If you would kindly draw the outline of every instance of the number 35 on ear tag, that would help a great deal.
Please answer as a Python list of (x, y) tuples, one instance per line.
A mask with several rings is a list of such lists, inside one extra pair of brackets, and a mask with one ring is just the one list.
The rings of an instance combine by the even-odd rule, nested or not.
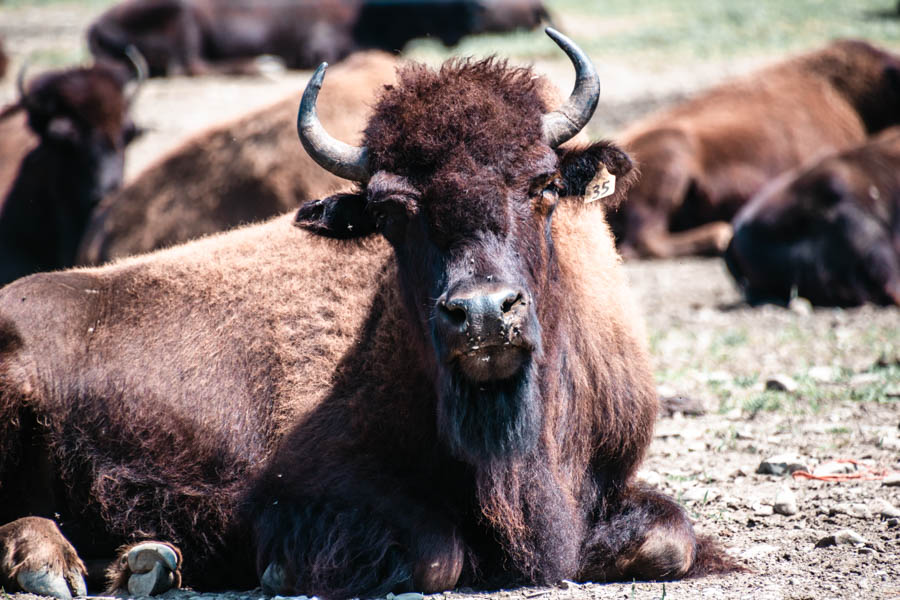
[(595, 177), (587, 187), (584, 199), (584, 203), (591, 203), (611, 195), (615, 192), (615, 187), (616, 177), (609, 172), (604, 164), (601, 166)]

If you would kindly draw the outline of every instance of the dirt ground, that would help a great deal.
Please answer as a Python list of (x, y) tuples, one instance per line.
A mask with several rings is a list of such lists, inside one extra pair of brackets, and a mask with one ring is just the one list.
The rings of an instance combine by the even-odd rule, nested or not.
[[(749, 573), (673, 583), (574, 584), (483, 593), (444, 593), (450, 599), (538, 598), (544, 600), (603, 598), (750, 598), (759, 599), (900, 598), (900, 487), (861, 479), (833, 482), (756, 473), (762, 461), (774, 455), (793, 453), (809, 470), (843, 458), (858, 461), (859, 473), (869, 468), (900, 471), (900, 309), (867, 307), (849, 310), (813, 309), (801, 301), (788, 308), (751, 308), (742, 304), (720, 260), (695, 260), (632, 262), (626, 267), (644, 312), (661, 395), (684, 400), (687, 413), (699, 407), (705, 412), (697, 417), (679, 412), (661, 418), (641, 476), (677, 498), (687, 508), (701, 531), (714, 535), (749, 569)], [(301, 90), (309, 74), (276, 71), (262, 77), (157, 80), (149, 82), (137, 102), (135, 120), (150, 130), (127, 155), (129, 179), (195, 132)], [(645, 112), (674, 101), (702, 87), (765, 62), (768, 57), (748, 57), (735, 62), (674, 66), (664, 74), (635, 72), (626, 66), (601, 65), (605, 91), (600, 113), (590, 127), (593, 135), (608, 135)], [(12, 80), (23, 55), (59, 47), (78, 48), (84, 24), (99, 10), (50, 5), (38, 8), (1, 9), (0, 32), (14, 58), (12, 73), (0, 86), (0, 105), (14, 97)], [(261, 597), (260, 590), (214, 595), (183, 591), (166, 594), (174, 600), (247, 600)], [(568, 90), (572, 77), (565, 62), (539, 62), (536, 66)], [(860, 541), (828, 546), (828, 537), (851, 528)], [(796, 498), (795, 514), (785, 515), (772, 511), (777, 497), (780, 510), (787, 495)]]

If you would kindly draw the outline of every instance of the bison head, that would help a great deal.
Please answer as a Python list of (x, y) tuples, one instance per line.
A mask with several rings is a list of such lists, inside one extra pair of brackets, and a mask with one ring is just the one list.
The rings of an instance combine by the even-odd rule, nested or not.
[(91, 67), (52, 72), (38, 77), (29, 84), (26, 92), (25, 67), (19, 72), (18, 83), (20, 98), (17, 107), (27, 110), (29, 127), (40, 137), (42, 143), (69, 162), (71, 166), (92, 174), (93, 184), (87, 192), (86, 202), (91, 206), (122, 184), (125, 147), (138, 135), (138, 130), (128, 116), (128, 110), (144, 76), (139, 57), (131, 55), (138, 73), (138, 82), (129, 94), (123, 93), (128, 74), (116, 67), (99, 64)]
[(900, 158), (900, 131), (893, 130), (881, 140), (822, 160), (797, 172), (787, 173), (762, 190), (735, 218), (735, 235), (725, 254), (726, 264), (751, 304), (770, 302), (785, 304), (795, 295), (807, 298), (814, 304), (830, 306), (850, 306), (868, 302), (883, 304), (900, 303), (900, 180), (897, 175)]
[(622, 178), (632, 167), (627, 155), (605, 141), (575, 151), (557, 148), (584, 127), (595, 109), (599, 95), (599, 78), (586, 56), (565, 37), (548, 28), (548, 32), (574, 61), (578, 78), (572, 95), (562, 107), (549, 113), (542, 95), (545, 83), (529, 69), (511, 68), (498, 59), (450, 61), (437, 71), (415, 64), (400, 72), (399, 85), (386, 88), (365, 131), (365, 146), (354, 148), (328, 137), (315, 115), (315, 98), (325, 70), (321, 66), (305, 91), (298, 123), (301, 140), (312, 157), (331, 172), (360, 182), (359, 190), (307, 203), (297, 213), (296, 224), (315, 233), (342, 239), (380, 233), (393, 247), (397, 260), (400, 288), (421, 347), (435, 376), (440, 431), (456, 456), (471, 461), (526, 453), (536, 445), (541, 430), (545, 373), (558, 373), (565, 358), (549, 351), (560, 329), (561, 308), (568, 300), (558, 294), (559, 267), (554, 247), (553, 214), (561, 202), (581, 203), (584, 190), (600, 169)]

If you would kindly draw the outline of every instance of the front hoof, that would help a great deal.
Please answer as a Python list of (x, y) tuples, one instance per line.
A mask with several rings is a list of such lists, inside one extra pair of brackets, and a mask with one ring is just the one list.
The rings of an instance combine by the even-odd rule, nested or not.
[(22, 570), (16, 576), (16, 581), (23, 591), (42, 596), (48, 596), (68, 600), (74, 596), (81, 597), (88, 595), (83, 575), (75, 570), (71, 570), (64, 576), (45, 568), (36, 571)]
[(0, 584), (9, 592), (23, 592), (69, 600), (74, 596), (85, 596), (87, 592), (84, 577), (86, 570), (75, 550), (62, 534), (55, 523), (48, 519), (37, 517), (25, 517), (0, 527)]
[(143, 542), (127, 548), (118, 562), (118, 566), (110, 575), (111, 584), (110, 591), (126, 588), (131, 596), (142, 597), (157, 595), (181, 586), (181, 576), (180, 572), (181, 560), (180, 552), (172, 545), (159, 542)]

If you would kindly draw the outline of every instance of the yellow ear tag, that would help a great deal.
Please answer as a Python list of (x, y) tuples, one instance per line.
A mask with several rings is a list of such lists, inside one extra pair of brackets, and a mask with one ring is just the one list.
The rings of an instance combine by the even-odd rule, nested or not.
[(611, 195), (615, 192), (615, 187), (616, 177), (608, 171), (606, 166), (601, 164), (601, 168), (587, 187), (584, 199), (584, 203), (591, 203)]

